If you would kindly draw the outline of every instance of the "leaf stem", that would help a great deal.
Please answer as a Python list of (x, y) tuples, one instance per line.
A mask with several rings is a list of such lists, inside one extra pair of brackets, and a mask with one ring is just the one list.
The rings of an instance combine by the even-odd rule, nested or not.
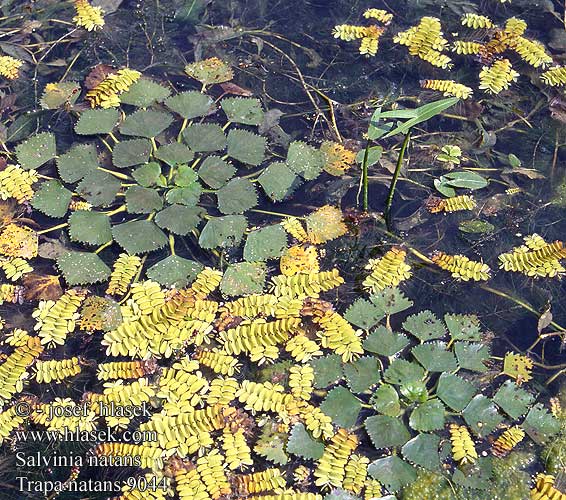
[(125, 180), (133, 180), (130, 176), (101, 167), (97, 167), (99, 168), (97, 169), (108, 173), (120, 179)]
[(384, 212), (386, 223), (387, 228), (391, 231), (391, 208), (396, 187), (397, 183), (403, 163), (404, 157), (410, 140), (411, 134), (411, 130), (410, 128), (405, 136), (398, 158), (396, 166), (390, 187), (386, 203), (385, 211)]
[(127, 208), (126, 205), (120, 205), (119, 207), (111, 211), (106, 212), (102, 212), (105, 214), (109, 217), (110, 217), (118, 213), (126, 211)]
[(173, 235), (174, 234), (169, 234), (169, 242), (170, 250), (172, 255), (176, 255), (175, 250), (175, 239)]
[(366, 146), (362, 163), (362, 177), (361, 182), (362, 180), (363, 198), (363, 210), (367, 212), (369, 208), (368, 193), (368, 160), (369, 154), (370, 142), (368, 139)]
[(37, 232), (38, 235), (43, 234), (60, 229), (67, 227), (70, 224), (66, 223), (61, 223), (63, 224), (59, 224), (50, 228), (45, 229)]
[(94, 252), (96, 254), (100, 253), (103, 250), (109, 246), (113, 243), (113, 241), (112, 239), (110, 240), (104, 244), (98, 247)]

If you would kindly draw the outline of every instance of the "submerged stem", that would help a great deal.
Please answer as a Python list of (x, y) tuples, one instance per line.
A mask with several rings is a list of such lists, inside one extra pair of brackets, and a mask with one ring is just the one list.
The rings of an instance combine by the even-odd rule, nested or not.
[(384, 213), (387, 227), (391, 231), (391, 208), (396, 187), (396, 186), (400, 173), (402, 167), (405, 154), (407, 148), (410, 140), (411, 134), (411, 129), (409, 129), (402, 144), (394, 173), (386, 202), (386, 205)]

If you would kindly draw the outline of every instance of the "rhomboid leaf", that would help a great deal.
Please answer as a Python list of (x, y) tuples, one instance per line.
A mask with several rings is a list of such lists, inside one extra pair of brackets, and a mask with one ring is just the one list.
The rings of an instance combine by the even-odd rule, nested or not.
[(196, 228), (201, 221), (201, 217), (204, 213), (204, 209), (196, 206), (192, 207), (183, 205), (173, 204), (157, 213), (155, 220), (156, 224), (163, 229), (166, 229), (175, 234), (182, 235), (186, 235)]
[(403, 328), (421, 341), (439, 339), (445, 336), (446, 330), (441, 321), (429, 310), (425, 310), (408, 317), (403, 324)]
[(189, 283), (193, 281), (196, 276), (203, 268), (201, 264), (195, 261), (186, 259), (176, 255), (171, 255), (151, 266), (146, 272), (147, 278), (167, 287), (183, 288)]
[(132, 186), (125, 192), (127, 211), (132, 214), (147, 214), (161, 209), (163, 205), (162, 199), (158, 191), (155, 189), (138, 186)]
[(364, 340), (363, 345), (365, 350), (376, 353), (383, 356), (393, 356), (405, 348), (409, 344), (409, 340), (405, 335), (394, 332), (382, 325), (380, 325), (372, 331), (372, 333)]
[(273, 162), (265, 169), (259, 177), (258, 181), (267, 195), (274, 201), (281, 201), (288, 197), (300, 183), (299, 178), (289, 169), (285, 163), (279, 162)]
[(439, 454), (440, 436), (433, 434), (422, 433), (409, 441), (403, 446), (401, 451), (405, 459), (411, 463), (432, 471), (439, 471), (441, 463)]
[(429, 342), (418, 345), (413, 348), (411, 352), (413, 355), (427, 371), (444, 372), (454, 371), (458, 367), (454, 354), (447, 349), (446, 343), (436, 341), (438, 342)]
[(127, 136), (135, 136), (149, 138), (155, 137), (161, 133), (169, 127), (173, 121), (173, 117), (168, 113), (152, 110), (139, 110), (126, 117), (126, 118), (119, 127), (120, 133)]
[(148, 161), (151, 150), (151, 144), (149, 140), (145, 139), (132, 139), (122, 141), (115, 145), (113, 151), (113, 162), (116, 167), (120, 168), (124, 168), (145, 163)]
[(428, 432), (438, 430), (444, 427), (445, 410), (443, 405), (438, 399), (431, 399), (417, 406), (412, 412), (410, 416), (409, 423), (410, 427), (420, 432)]
[(275, 259), (280, 257), (283, 252), (287, 247), (287, 232), (278, 224), (268, 226), (255, 230), (248, 234), (245, 245), (243, 255), (245, 260), (250, 262), (257, 261), (265, 261), (269, 259)]
[(369, 300), (381, 309), (385, 314), (392, 315), (412, 307), (413, 303), (410, 299), (409, 300), (399, 288), (387, 288), (382, 291), (370, 295)]
[(150, 162), (139, 167), (135, 169), (132, 174), (137, 183), (144, 187), (148, 187), (156, 185), (160, 182), (161, 171), (161, 167), (159, 163), (155, 162)]
[(493, 401), (508, 415), (515, 420), (525, 414), (532, 403), (534, 403), (535, 397), (525, 390), (519, 387), (512, 380), (506, 380), (501, 386), (493, 397)]
[(221, 100), (221, 106), (229, 121), (232, 122), (248, 125), (260, 125), (263, 119), (263, 110), (260, 101), (255, 98), (228, 97)]
[(436, 394), (443, 402), (455, 411), (462, 411), (468, 404), (477, 392), (476, 387), (470, 382), (452, 374), (446, 373), (442, 373), (439, 378)]
[(386, 487), (390, 492), (396, 492), (404, 486), (412, 482), (416, 479), (416, 472), (414, 468), (397, 456), (390, 456), (373, 461), (368, 467), (368, 474)]
[(218, 209), (225, 214), (231, 214), (242, 213), (256, 206), (258, 201), (256, 191), (252, 183), (248, 179), (236, 178), (230, 181), (224, 186), (217, 191), (218, 205)]
[(71, 251), (61, 255), (57, 259), (57, 267), (63, 275), (68, 285), (72, 286), (95, 283), (104, 281), (109, 277), (111, 270), (96, 253)]
[(120, 182), (117, 178), (110, 174), (100, 170), (96, 170), (86, 175), (76, 187), (77, 193), (94, 206), (108, 206), (113, 202), (121, 186)]
[(365, 421), (364, 426), (375, 448), (380, 449), (403, 445), (410, 439), (411, 435), (401, 419), (384, 415), (376, 415), (368, 417)]
[(446, 314), (444, 318), (450, 334), (453, 340), (470, 341), (481, 341), (481, 329), (479, 321), (476, 315), (453, 314)]
[(483, 395), (477, 394), (471, 401), (463, 411), (462, 414), (467, 423), (472, 430), (481, 437), (484, 438), (496, 429), (496, 427), (503, 421), (503, 417), (498, 412), (497, 408), (490, 399)]
[(82, 112), (75, 126), (75, 132), (80, 135), (85, 135), (108, 134), (115, 128), (120, 119), (120, 111), (116, 108), (112, 108), (108, 109), (93, 109)]
[(361, 402), (347, 389), (341, 386), (337, 386), (329, 392), (320, 406), (321, 411), (332, 418), (333, 422), (338, 426), (347, 428), (355, 425), (361, 408)]
[(309, 364), (313, 367), (315, 376), (314, 385), (317, 388), (325, 388), (339, 381), (343, 376), (341, 359), (338, 355), (330, 354), (329, 355), (311, 360)]
[(197, 124), (199, 123), (188, 126), (183, 133), (183, 138), (190, 149), (196, 152), (211, 152), (224, 150), (227, 144), (227, 140), (223, 130), (219, 125), (210, 123)]
[(181, 143), (175, 142), (158, 147), (155, 156), (169, 165), (172, 166), (180, 164), (186, 164), (194, 159), (194, 152), (189, 149), (188, 147)]
[(357, 393), (364, 392), (377, 383), (381, 377), (380, 368), (378, 363), (378, 359), (372, 356), (364, 356), (354, 361), (344, 364), (343, 367), (344, 376), (352, 392)]
[(239, 263), (231, 264), (227, 269), (221, 281), (220, 288), (223, 294), (229, 296), (244, 296), (254, 294), (260, 294), (263, 290), (267, 274), (267, 270), (264, 263), (256, 262), (241, 262)]
[(56, 156), (55, 134), (48, 132), (43, 132), (33, 136), (16, 146), (15, 150), (18, 162), (21, 167), (26, 170), (32, 169), (36, 169), (44, 164)]
[(226, 215), (228, 216), (214, 218), (209, 220), (201, 232), (199, 239), (199, 244), (202, 248), (209, 249), (218, 247), (225, 248), (236, 246), (239, 244), (247, 227), (247, 221), (245, 217), (241, 215)]
[(230, 157), (247, 165), (254, 166), (260, 165), (265, 160), (266, 139), (263, 137), (243, 129), (233, 129), (229, 131), (227, 141), (228, 148), (227, 153)]
[(212, 111), (214, 110), (213, 104), (213, 100), (207, 95), (197, 91), (185, 91), (168, 98), (165, 102), (166, 106), (171, 110), (179, 114), (185, 119), (190, 120), (194, 118), (206, 116)]
[(233, 177), (236, 172), (236, 168), (231, 165), (220, 157), (212, 155), (214, 156), (208, 156), (202, 163), (198, 171), (199, 177), (209, 186), (214, 189), (218, 189), (225, 185), (227, 181)]
[(413, 382), (420, 381), (424, 378), (425, 372), (421, 366), (415, 363), (407, 361), (403, 359), (398, 358), (393, 360), (384, 373), (384, 379), (389, 382), (396, 385), (406, 385)]
[(153, 251), (163, 247), (167, 244), (168, 240), (165, 235), (154, 222), (147, 220), (140, 220), (138, 221), (131, 221), (113, 226), (112, 231), (115, 241), (125, 250), (131, 255), (135, 255)]
[(110, 219), (106, 214), (93, 211), (74, 211), (69, 217), (68, 221), (69, 225), (69, 235), (73, 241), (94, 245), (101, 245), (112, 240), (112, 235)]
[(144, 108), (148, 107), (156, 102), (161, 102), (167, 98), (170, 94), (170, 90), (167, 88), (147, 78), (143, 77), (132, 84), (127, 91), (120, 95), (120, 99), (121, 103)]
[(286, 162), (290, 170), (308, 180), (313, 180), (320, 174), (325, 164), (323, 155), (318, 149), (303, 142), (295, 141), (289, 145)]
[(60, 156), (57, 160), (57, 169), (60, 177), (63, 181), (71, 183), (79, 181), (86, 175), (97, 170), (98, 166), (97, 154), (96, 147), (92, 144), (79, 144), (70, 149), (68, 152)]
[(32, 206), (36, 209), (49, 216), (58, 218), (64, 216), (68, 209), (72, 196), (72, 192), (67, 189), (58, 180), (49, 180), (42, 183), (39, 188), (35, 193), (31, 201)]
[(382, 384), (374, 392), (370, 400), (370, 402), (377, 412), (388, 416), (397, 417), (401, 411), (399, 396), (394, 387), (388, 384)]
[(385, 315), (383, 311), (376, 305), (363, 298), (358, 298), (349, 306), (344, 315), (344, 318), (349, 322), (358, 327), (368, 330), (377, 324)]
[(302, 423), (298, 423), (293, 426), (290, 432), (287, 444), (287, 452), (308, 460), (318, 460), (321, 458), (324, 451), (324, 444), (321, 442), (314, 439), (306, 429)]

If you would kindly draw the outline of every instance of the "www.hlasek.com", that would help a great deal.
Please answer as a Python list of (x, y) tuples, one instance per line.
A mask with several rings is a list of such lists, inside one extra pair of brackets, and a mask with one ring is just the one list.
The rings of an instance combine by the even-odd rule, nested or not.
[[(166, 480), (148, 479), (144, 477), (131, 477), (121, 481), (97, 480), (93, 479), (79, 480), (80, 471), (84, 467), (142, 467), (141, 457), (136, 455), (86, 454), (76, 454), (71, 451), (61, 454), (54, 452), (45, 455), (42, 451), (33, 452), (17, 451), (16, 456), (16, 467), (24, 470), (63, 467), (72, 469), (71, 476), (65, 481), (37, 481), (24, 476), (16, 477), (20, 491), (48, 494), (54, 492), (119, 492), (124, 486), (142, 491), (162, 489), (167, 490)], [(103, 443), (125, 443), (138, 444), (158, 441), (157, 431), (124, 430), (119, 432), (112, 428), (89, 430), (71, 429), (64, 427), (57, 430), (19, 430), (15, 432), (15, 443), (46, 443), (45, 451), (52, 450), (51, 444), (63, 442), (75, 442), (96, 444)], [(152, 416), (145, 402), (138, 406), (119, 406), (100, 403), (96, 412), (98, 416), (128, 417)], [(92, 406), (86, 404), (69, 406), (50, 406), (47, 422), (59, 417), (86, 417), (92, 415)], [(18, 415), (26, 417), (39, 410), (23, 400), (15, 406)]]

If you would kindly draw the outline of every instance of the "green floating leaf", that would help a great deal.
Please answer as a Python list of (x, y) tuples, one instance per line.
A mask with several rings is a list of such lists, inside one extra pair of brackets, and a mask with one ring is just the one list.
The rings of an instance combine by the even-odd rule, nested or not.
[(403, 311), (413, 306), (413, 302), (406, 297), (402, 291), (397, 288), (387, 288), (379, 292), (369, 296), (369, 300), (383, 311), (387, 315), (392, 315)]
[(442, 322), (429, 310), (424, 310), (407, 318), (403, 324), (403, 328), (417, 338), (422, 341), (432, 340), (441, 338), (445, 336), (446, 330)]
[(167, 88), (147, 78), (143, 77), (132, 84), (127, 91), (120, 95), (120, 100), (122, 104), (127, 104), (139, 107), (146, 108), (157, 102), (163, 102), (170, 94), (170, 90)]
[(137, 183), (144, 187), (149, 187), (158, 184), (161, 174), (161, 167), (159, 163), (155, 162), (150, 162), (135, 169), (132, 174)]
[(133, 139), (120, 142), (114, 146), (113, 153), (113, 162), (116, 167), (123, 168), (137, 165), (147, 163), (151, 150), (151, 144), (149, 140), (145, 139)]
[(364, 356), (352, 362), (344, 364), (343, 369), (344, 376), (350, 388), (353, 393), (360, 393), (366, 391), (380, 380), (381, 376), (379, 363), (377, 358), (370, 356)]
[(471, 383), (455, 375), (447, 373), (442, 373), (439, 378), (436, 394), (443, 402), (455, 411), (462, 411), (468, 404), (477, 392), (477, 388)]
[(186, 128), (183, 134), (183, 138), (190, 149), (196, 152), (210, 152), (224, 150), (227, 144), (227, 140), (223, 130), (219, 125), (210, 123), (210, 124), (205, 123), (203, 124), (194, 124)]
[(193, 169), (187, 165), (179, 165), (174, 173), (173, 180), (174, 184), (179, 187), (186, 187), (190, 186), (197, 181), (198, 177), (197, 173)]
[(75, 132), (80, 135), (85, 135), (108, 134), (115, 128), (120, 119), (120, 111), (116, 108), (112, 108), (108, 109), (97, 109), (87, 110), (81, 113), (79, 118), (75, 126)]
[(197, 117), (202, 117), (208, 115), (214, 110), (212, 98), (207, 95), (197, 91), (187, 91), (175, 95), (167, 99), (165, 103), (168, 108), (182, 116), (185, 119), (190, 120)]
[(31, 201), (31, 204), (34, 208), (51, 217), (63, 217), (67, 212), (72, 196), (72, 192), (67, 189), (57, 180), (48, 180), (40, 184), (39, 189), (37, 189)]
[(412, 482), (416, 479), (416, 470), (410, 465), (397, 456), (390, 456), (373, 461), (368, 467), (368, 474), (386, 487), (388, 491), (395, 492)]
[(291, 171), (300, 175), (307, 180), (313, 180), (321, 173), (325, 163), (323, 154), (316, 148), (300, 141), (294, 141), (289, 145), (286, 163)]
[(490, 233), (495, 230), (495, 226), (489, 222), (477, 219), (459, 222), (458, 228), (461, 232), (469, 234), (477, 234)]
[(157, 136), (169, 127), (173, 121), (173, 116), (165, 112), (150, 110), (139, 110), (126, 117), (119, 129), (121, 134), (128, 136), (135, 136), (147, 138), (152, 138)]
[(15, 150), (18, 162), (21, 167), (26, 170), (31, 169), (36, 169), (55, 157), (57, 153), (56, 154), (55, 134), (47, 132), (43, 132), (33, 136), (16, 146)]
[[(382, 156), (383, 150), (382, 146), (372, 146), (374, 147), (369, 147), (368, 151), (367, 160), (367, 166), (371, 166), (377, 164), (380, 160)], [(365, 154), (366, 150), (364, 148), (357, 153), (355, 160), (358, 164), (363, 164), (365, 158)]]
[(110, 268), (106, 265), (98, 255), (94, 253), (70, 251), (61, 255), (57, 259), (57, 266), (64, 277), (69, 286), (97, 283), (107, 280), (111, 272)]
[(411, 403), (422, 403), (426, 401), (429, 395), (425, 382), (421, 380), (414, 380), (404, 383), (400, 388), (400, 393)]
[(433, 399), (424, 402), (415, 408), (410, 415), (409, 423), (410, 427), (420, 432), (426, 432), (438, 430), (444, 428), (445, 409), (442, 403), (439, 400)]
[(309, 362), (313, 368), (315, 377), (314, 383), (314, 387), (319, 388), (325, 388), (338, 382), (343, 376), (341, 359), (338, 355), (332, 354), (326, 356), (310, 360)]
[(248, 165), (255, 166), (259, 165), (265, 160), (265, 152), (267, 143), (265, 138), (246, 130), (238, 129), (233, 129), (229, 131), (227, 142), (228, 147), (227, 154), (232, 158)]
[(128, 188), (125, 195), (127, 208), (128, 212), (132, 214), (145, 213), (150, 213), (161, 209), (163, 205), (162, 198), (156, 189), (147, 188), (139, 186), (133, 186)]
[(200, 263), (186, 259), (176, 255), (171, 255), (166, 258), (158, 262), (149, 268), (146, 273), (147, 277), (163, 286), (170, 287), (182, 288), (192, 281), (203, 268)]
[(450, 334), (453, 340), (472, 341), (481, 341), (481, 329), (479, 319), (474, 315), (450, 314), (446, 314), (444, 318)]
[(489, 347), (485, 344), (464, 342), (456, 342), (454, 345), (454, 351), (457, 357), (459, 366), (463, 369), (478, 372), (483, 372), (487, 371), (487, 367), (484, 363), (489, 359), (490, 355)]
[(156, 224), (148, 220), (142, 220), (138, 221), (131, 221), (121, 224), (113, 226), (112, 231), (115, 241), (127, 252), (131, 255), (146, 253), (156, 250), (165, 246), (168, 242), (166, 235), (160, 230)]
[(169, 165), (174, 166), (180, 164), (185, 164), (193, 160), (194, 156), (194, 152), (192, 151), (185, 145), (177, 142), (173, 142), (159, 147), (156, 152), (155, 156)]
[(158, 213), (155, 218), (156, 224), (163, 229), (167, 229), (173, 233), (184, 236), (194, 230), (200, 222), (202, 215), (206, 212), (201, 208), (196, 206), (192, 207), (183, 205), (173, 204)]
[(198, 171), (198, 176), (209, 186), (214, 189), (218, 189), (225, 185), (227, 181), (233, 177), (236, 172), (236, 168), (231, 165), (218, 156), (208, 156), (202, 163)]
[(258, 126), (262, 123), (264, 113), (260, 101), (254, 98), (228, 97), (223, 99), (221, 103), (222, 108), (230, 122), (240, 123), (247, 125), (254, 125)]
[(43, 94), (40, 101), (41, 107), (44, 109), (57, 109), (67, 104), (74, 105), (79, 97), (81, 85), (76, 82), (60, 82), (55, 84), (56, 86), (55, 90), (49, 91), (46, 89)]
[(380, 325), (364, 340), (363, 345), (365, 350), (385, 356), (393, 356), (405, 348), (409, 343), (408, 338), (402, 334), (396, 333), (390, 330), (384, 326)]
[(274, 162), (269, 165), (258, 178), (258, 181), (267, 195), (274, 201), (281, 201), (288, 197), (299, 183), (299, 178), (289, 169), (285, 163), (279, 162)]
[(250, 262), (259, 261), (265, 261), (269, 259), (275, 259), (280, 257), (283, 252), (287, 247), (287, 234), (280, 224), (276, 224), (258, 229), (248, 234), (245, 245), (243, 255), (245, 260)]
[(285, 446), (287, 439), (286, 434), (274, 432), (270, 429), (270, 426), (265, 426), (253, 449), (254, 452), (267, 460), (279, 465), (283, 465), (287, 463), (289, 459), (285, 452)]
[(453, 371), (458, 367), (456, 359), (453, 353), (447, 350), (447, 345), (443, 342), (431, 342), (415, 346), (411, 351), (413, 355), (427, 371), (440, 372)]
[(548, 440), (557, 434), (561, 429), (560, 421), (547, 411), (542, 404), (538, 403), (531, 408), (524, 421), (522, 426), (526, 433), (537, 443), (541, 445), (546, 444)]
[(267, 274), (267, 270), (264, 263), (255, 262), (241, 262), (229, 265), (221, 281), (220, 288), (223, 294), (227, 296), (244, 296), (254, 294), (261, 294), (265, 285)]
[(94, 206), (100, 207), (111, 205), (121, 187), (121, 183), (117, 178), (110, 174), (101, 170), (97, 170), (87, 174), (77, 186), (77, 193)]
[(216, 193), (218, 200), (218, 209), (225, 214), (229, 214), (242, 213), (257, 205), (257, 194), (253, 185), (248, 179), (236, 178), (230, 181)]
[(112, 235), (110, 219), (107, 215), (99, 212), (91, 211), (74, 211), (69, 217), (69, 234), (72, 240), (93, 245), (101, 245), (112, 240)]
[(247, 221), (245, 217), (241, 215), (230, 215), (226, 216), (210, 219), (206, 224), (201, 233), (199, 239), (199, 245), (205, 249), (218, 248), (216, 247), (226, 248), (239, 245), (242, 238), (247, 227)]
[(386, 381), (396, 385), (406, 385), (413, 382), (420, 381), (424, 378), (425, 374), (424, 369), (418, 364), (401, 359), (398, 358), (393, 360), (385, 372), (383, 377)]
[(287, 452), (308, 460), (318, 460), (322, 457), (324, 450), (324, 444), (321, 442), (313, 439), (302, 423), (298, 423), (293, 426), (290, 432), (287, 444)]
[(355, 495), (351, 492), (339, 488), (335, 488), (329, 493), (324, 496), (324, 500), (360, 500), (360, 497)]
[(337, 386), (329, 392), (320, 406), (320, 410), (325, 414), (332, 418), (333, 422), (341, 427), (348, 428), (355, 425), (361, 408), (361, 402), (347, 389), (341, 386)]
[(518, 386), (511, 380), (507, 380), (499, 389), (493, 398), (493, 401), (508, 415), (515, 420), (526, 413), (529, 406), (533, 403), (535, 399), (533, 395)]
[(364, 299), (359, 298), (351, 304), (344, 314), (344, 319), (358, 327), (368, 330), (377, 324), (380, 320), (384, 318), (385, 314), (379, 307)]
[(409, 441), (403, 446), (401, 451), (405, 459), (411, 463), (417, 465), (434, 472), (439, 471), (441, 463), (439, 454), (440, 436), (433, 434), (420, 434)]
[(96, 147), (92, 144), (80, 144), (75, 146), (66, 153), (60, 156), (57, 160), (57, 169), (60, 177), (64, 182), (73, 183), (81, 180), (84, 176), (97, 170), (98, 166), (97, 154)]
[(399, 396), (394, 387), (388, 384), (384, 384), (376, 389), (371, 398), (370, 402), (377, 412), (393, 417), (399, 416), (401, 409)]
[(442, 175), (440, 179), (441, 183), (454, 188), (463, 188), (473, 190), (482, 189), (488, 185), (488, 181), (483, 177), (475, 172), (467, 171), (462, 171), (458, 172), (452, 172)]
[(492, 457), (479, 457), (474, 468), (472, 469), (463, 471), (456, 468), (452, 476), (452, 480), (455, 484), (468, 489), (476, 494), (475, 498), (487, 498), (476, 490), (484, 490), (487, 497), (491, 498), (488, 491), (485, 491), (491, 489), (493, 485), (493, 474)]
[(467, 406), (462, 413), (462, 415), (469, 426), (477, 435), (483, 438), (487, 437), (492, 432), (496, 429), (499, 424), (503, 421), (503, 417), (498, 413), (497, 408), (490, 399), (480, 394), (475, 396)]
[(171, 189), (167, 192), (166, 197), (166, 201), (171, 204), (180, 204), (188, 206), (194, 206), (198, 203), (203, 191), (202, 186), (198, 182), (194, 182), (194, 183), (186, 187), (180, 187)]

